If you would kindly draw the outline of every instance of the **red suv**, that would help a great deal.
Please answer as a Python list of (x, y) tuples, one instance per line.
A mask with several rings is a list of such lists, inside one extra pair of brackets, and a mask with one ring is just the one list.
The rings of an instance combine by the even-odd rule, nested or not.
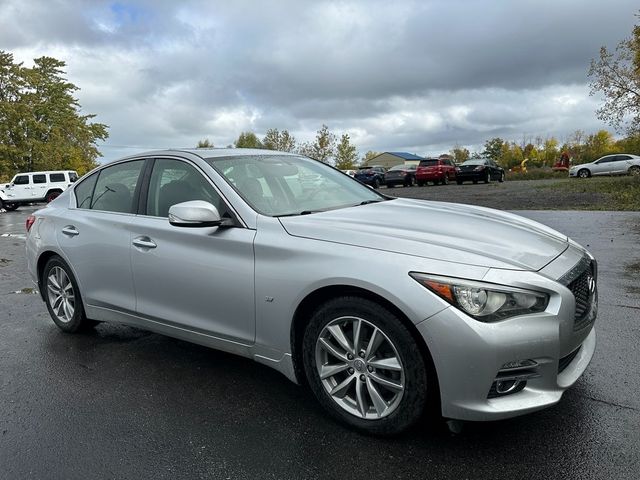
[(456, 176), (455, 165), (452, 160), (444, 158), (428, 158), (430, 159), (421, 160), (416, 171), (416, 181), (419, 186), (423, 186), (430, 181), (435, 185), (441, 184), (448, 184), (450, 180), (455, 180)]

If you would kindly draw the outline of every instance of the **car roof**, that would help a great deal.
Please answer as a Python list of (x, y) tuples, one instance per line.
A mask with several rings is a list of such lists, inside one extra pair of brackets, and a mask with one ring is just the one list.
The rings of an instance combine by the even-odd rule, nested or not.
[(272, 150), (262, 149), (234, 148), (189, 148), (185, 149), (176, 149), (154, 150), (143, 152), (125, 157), (116, 161), (133, 158), (148, 157), (153, 156), (174, 155), (184, 153), (195, 155), (203, 159), (219, 158), (251, 155), (254, 156), (300, 156), (299, 154)]
[(63, 173), (76, 173), (76, 171), (74, 170), (57, 170), (53, 171), (42, 171), (24, 172), (20, 172), (15, 174), (14, 176), (23, 175), (42, 174)]

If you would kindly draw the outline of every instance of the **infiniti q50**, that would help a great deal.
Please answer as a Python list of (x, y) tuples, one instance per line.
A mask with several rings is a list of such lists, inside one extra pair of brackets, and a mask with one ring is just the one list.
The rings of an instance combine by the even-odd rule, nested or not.
[(155, 151), (97, 167), (27, 221), (27, 265), (56, 326), (69, 333), (99, 322), (120, 322), (244, 356), (276, 369), (296, 383), (306, 383), (329, 414), (354, 428), (377, 434), (397, 433), (416, 423), (433, 399), (443, 417), (464, 420), (495, 420), (527, 413), (555, 404), (586, 368), (595, 350), (594, 322), (597, 313), (596, 262), (590, 253), (569, 238), (541, 224), (508, 213), (466, 205), (393, 198), (381, 194), (324, 163), (297, 155), (257, 150)]

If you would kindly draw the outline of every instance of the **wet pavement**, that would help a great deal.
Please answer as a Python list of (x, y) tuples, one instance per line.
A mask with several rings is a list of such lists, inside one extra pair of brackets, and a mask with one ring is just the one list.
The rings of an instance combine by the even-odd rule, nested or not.
[(600, 313), (597, 322), (598, 344), (594, 359), (582, 378), (564, 396), (559, 405), (535, 414), (499, 422), (466, 424), (461, 434), (452, 435), (432, 418), (399, 438), (377, 439), (349, 431), (328, 418), (305, 389), (295, 385), (276, 372), (255, 362), (129, 327), (102, 324), (89, 334), (65, 335), (53, 325), (39, 296), (33, 293), (24, 260), (24, 220), (31, 209), (23, 208), (0, 216), (0, 479), (177, 478), (251, 479), (358, 478), (482, 478), (503, 479), (526, 478), (635, 479), (640, 477), (640, 318), (640, 213), (527, 211), (520, 213), (565, 232), (590, 249), (599, 260)]

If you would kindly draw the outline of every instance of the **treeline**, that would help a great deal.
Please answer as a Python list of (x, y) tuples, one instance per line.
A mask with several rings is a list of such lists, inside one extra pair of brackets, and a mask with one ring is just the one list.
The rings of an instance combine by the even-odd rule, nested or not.
[[(328, 126), (323, 124), (321, 128), (317, 131), (315, 139), (311, 142), (297, 143), (295, 137), (287, 131), (274, 128), (268, 130), (261, 140), (255, 133), (248, 131), (242, 132), (232, 145), (226, 147), (244, 148), (265, 149), (297, 153), (334, 165), (340, 169), (353, 169), (380, 153), (369, 151), (359, 160), (356, 146), (352, 142), (348, 133), (344, 133), (339, 137), (329, 130)], [(197, 148), (211, 148), (215, 145), (208, 139), (198, 141)]]
[(635, 134), (616, 140), (610, 132), (603, 130), (587, 135), (583, 130), (577, 130), (561, 143), (556, 137), (543, 138), (539, 136), (534, 138), (524, 137), (520, 142), (510, 141), (497, 137), (490, 139), (485, 142), (483, 151), (472, 154), (465, 148), (457, 146), (452, 149), (450, 153), (454, 156), (457, 162), (461, 162), (473, 156), (479, 156), (493, 159), (505, 168), (511, 168), (520, 164), (523, 160), (527, 159), (527, 167), (551, 167), (565, 152), (574, 164), (591, 162), (604, 155), (617, 153), (640, 154), (640, 134)]
[(17, 172), (44, 170), (70, 169), (82, 174), (95, 166), (100, 153), (96, 145), (97, 140), (105, 140), (108, 136), (107, 125), (91, 122), (95, 115), (82, 115), (80, 104), (73, 94), (79, 88), (67, 81), (63, 69), (66, 63), (50, 57), (34, 58), (34, 66), (29, 68), (15, 62), (11, 53), (0, 50), (0, 179), (5, 180)]

